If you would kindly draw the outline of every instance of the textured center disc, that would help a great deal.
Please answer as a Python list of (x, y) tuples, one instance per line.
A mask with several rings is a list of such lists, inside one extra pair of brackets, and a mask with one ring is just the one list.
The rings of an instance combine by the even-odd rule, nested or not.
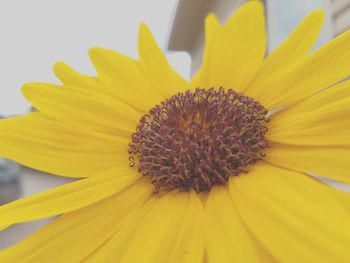
[(151, 181), (155, 186), (157, 191), (161, 189), (170, 190), (177, 188), (184, 190), (194, 189), (198, 192), (209, 191), (213, 186), (226, 184), (230, 176), (236, 176), (245, 171), (246, 166), (254, 164), (264, 155), (263, 151), (269, 146), (265, 138), (266, 128), (266, 118), (267, 110), (261, 105), (249, 97), (237, 93), (231, 89), (226, 91), (222, 88), (217, 90), (197, 88), (194, 92), (188, 91), (173, 96), (153, 108), (141, 118), (136, 130), (129, 145), (130, 166), (137, 164), (138, 170), (142, 175), (150, 177)]

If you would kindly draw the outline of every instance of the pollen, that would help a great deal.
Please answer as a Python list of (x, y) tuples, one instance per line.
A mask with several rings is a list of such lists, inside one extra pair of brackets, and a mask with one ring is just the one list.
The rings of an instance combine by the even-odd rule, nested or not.
[(267, 120), (266, 115), (268, 111), (256, 101), (231, 89), (206, 89), (198, 88), (194, 91), (187, 91), (183, 93), (179, 93), (165, 100), (153, 108), (141, 118), (135, 132), (132, 136), (128, 151), (129, 155), (130, 166), (137, 166), (139, 173), (150, 178), (151, 183), (156, 187), (155, 191), (165, 190), (169, 191), (177, 188), (185, 191), (192, 189), (198, 192), (207, 192), (215, 185), (225, 185), (231, 176), (236, 176), (247, 171), (247, 166), (252, 165), (264, 156), (264, 151), (268, 146), (268, 141), (264, 138), (267, 131), (266, 124)]

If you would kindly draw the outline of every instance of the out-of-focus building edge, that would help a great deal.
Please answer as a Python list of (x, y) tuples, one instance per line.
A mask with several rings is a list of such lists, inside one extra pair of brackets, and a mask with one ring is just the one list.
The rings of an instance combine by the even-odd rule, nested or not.
[(166, 48), (170, 51), (183, 51), (189, 53), (192, 59), (191, 70), (192, 74), (196, 72), (200, 66), (204, 45), (204, 21), (207, 14), (211, 13), (215, 13), (220, 21), (224, 23), (231, 14), (242, 4), (247, 0), (226, 0), (222, 1), (218, 0), (179, 0), (175, 12), (172, 23), (170, 27), (170, 31)]
[(350, 28), (350, 1), (348, 0), (330, 0), (331, 3), (333, 7), (333, 12), (332, 17), (334, 25), (334, 35), (338, 35)]
[[(213, 12), (223, 24), (232, 13), (242, 4), (250, 0), (178, 0), (176, 9), (170, 27), (166, 49), (170, 51), (183, 51), (189, 53), (192, 59), (191, 72), (193, 74), (197, 71), (200, 66), (204, 45), (204, 22), (206, 15)], [(321, 44), (350, 28), (350, 0), (323, 0), (323, 6), (326, 12), (325, 26), (327, 30), (326, 36), (323, 40)], [(271, 21), (273, 15), (269, 10), (276, 0), (265, 0), (266, 9), (267, 17), (267, 26)]]

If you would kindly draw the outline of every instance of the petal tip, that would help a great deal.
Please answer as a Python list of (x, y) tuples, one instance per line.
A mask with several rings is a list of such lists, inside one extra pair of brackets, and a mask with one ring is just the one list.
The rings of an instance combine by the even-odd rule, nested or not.
[(208, 26), (209, 24), (213, 24), (217, 26), (220, 26), (221, 24), (215, 13), (209, 13), (206, 17), (205, 21), (205, 25)]
[(95, 58), (103, 49), (99, 47), (91, 47), (90, 49), (89, 47), (88, 54), (90, 59), (93, 60), (93, 58)]
[(324, 9), (320, 9), (322, 8), (318, 9), (317, 9), (311, 12), (309, 16), (312, 19), (316, 20), (316, 24), (318, 21), (321, 25), (323, 22), (325, 17), (325, 13)]
[(33, 82), (29, 82), (22, 85), (22, 91), (25, 90), (33, 88), (35, 86), (36, 86), (37, 83)]
[(88, 50), (88, 54), (89, 58), (98, 73), (100, 67), (99, 66), (101, 63), (101, 61), (104, 56), (106, 49), (99, 47), (95, 46), (97, 47), (92, 47)]
[(142, 22), (139, 26), (139, 46), (144, 44), (142, 43), (150, 41), (154, 42), (154, 39), (152, 34), (149, 28), (146, 23)]
[(70, 67), (64, 63), (60, 61), (58, 61), (54, 63), (53, 68), (52, 67), (54, 74), (55, 72), (55, 75), (59, 77), (61, 74), (61, 73), (66, 71), (69, 70), (71, 71), (72, 70), (71, 67)]
[(242, 5), (240, 8), (242, 8), (246, 7), (251, 9), (255, 9), (264, 10), (264, 5), (261, 0), (252, 0)]
[(26, 83), (22, 85), (21, 92), (24, 97), (28, 99), (28, 97), (31, 93), (34, 88), (36, 83), (32, 82), (28, 82), (30, 83)]
[(146, 23), (145, 22), (141, 22), (139, 26), (139, 31), (140, 35), (143, 34), (150, 34), (150, 30)]

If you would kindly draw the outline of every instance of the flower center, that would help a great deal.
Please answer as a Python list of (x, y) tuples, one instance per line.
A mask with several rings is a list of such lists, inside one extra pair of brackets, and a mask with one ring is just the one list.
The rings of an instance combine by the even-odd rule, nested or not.
[(215, 90), (214, 88), (208, 89), (197, 88), (194, 92), (188, 91), (172, 96), (153, 108), (141, 118), (136, 130), (129, 145), (130, 166), (134, 166), (138, 161), (138, 170), (142, 175), (150, 177), (151, 183), (155, 185), (157, 192), (161, 189), (170, 190), (177, 188), (184, 190), (194, 189), (198, 192), (209, 191), (214, 185), (225, 185), (230, 176), (235, 176), (246, 171), (245, 167), (253, 164), (264, 156), (263, 150), (269, 146), (265, 136), (267, 129), (265, 125), (267, 110), (261, 105), (249, 97), (238, 93), (231, 89), (226, 91), (222, 88)]

